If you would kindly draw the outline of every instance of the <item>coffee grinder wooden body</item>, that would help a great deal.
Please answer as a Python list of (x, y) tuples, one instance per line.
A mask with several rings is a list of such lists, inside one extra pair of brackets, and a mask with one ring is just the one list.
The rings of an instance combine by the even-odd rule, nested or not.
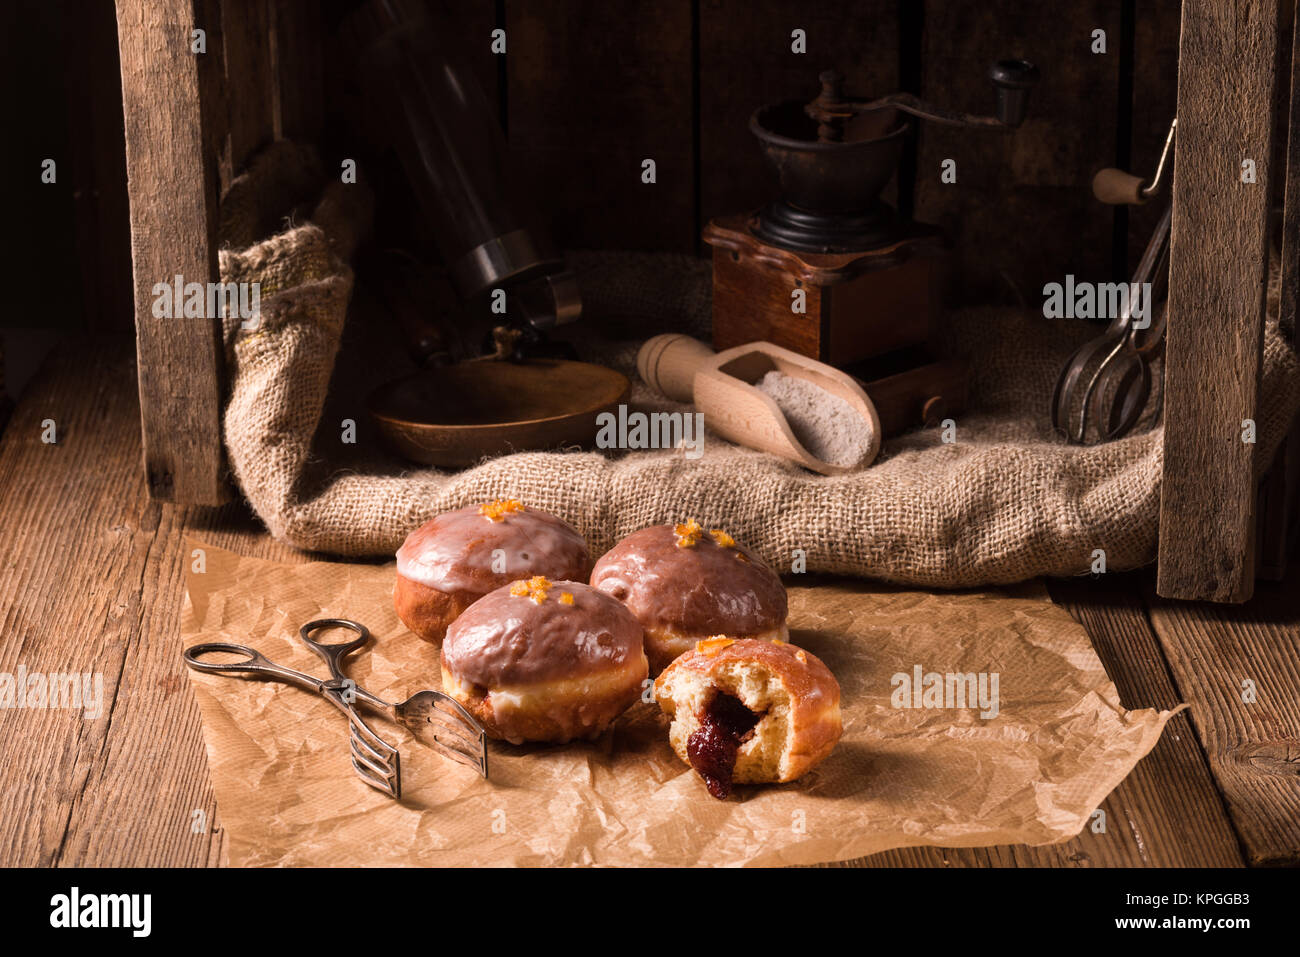
[(861, 252), (812, 253), (785, 249), (763, 242), (746, 226), (746, 217), (740, 216), (712, 221), (704, 232), (704, 240), (714, 248), (714, 345), (718, 350), (756, 340), (769, 341), (827, 363), (843, 367), (902, 348), (930, 345), (939, 310), (946, 254), (943, 238), (934, 230), (919, 231), (880, 248)]
[(719, 351), (755, 341), (767, 341), (848, 371), (859, 379), (877, 406), (886, 436), (940, 421), (965, 406), (968, 372), (965, 362), (955, 359), (939, 360), (940, 349), (934, 339), (949, 258), (944, 238), (937, 229), (913, 223), (905, 235), (875, 249), (852, 252), (807, 252), (782, 248), (756, 236), (750, 216), (739, 215), (711, 221), (702, 236), (713, 249), (713, 346)]

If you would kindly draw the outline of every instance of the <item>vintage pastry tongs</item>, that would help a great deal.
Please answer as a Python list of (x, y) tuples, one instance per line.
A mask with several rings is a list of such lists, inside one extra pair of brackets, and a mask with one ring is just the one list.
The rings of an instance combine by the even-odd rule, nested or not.
[[(347, 619), (319, 619), (303, 625), (299, 633), (303, 642), (329, 666), (331, 677), (326, 681), (273, 663), (255, 649), (243, 645), (219, 642), (203, 643), (185, 649), (184, 660), (189, 667), (202, 672), (230, 675), (246, 675), (277, 680), (321, 694), (348, 717), (352, 764), (358, 775), (369, 785), (397, 799), (401, 796), (400, 753), (369, 727), (353, 705), (360, 703), (409, 729), (422, 741), (446, 756), (475, 768), (485, 779), (489, 773), (485, 731), (456, 700), (439, 691), (421, 691), (401, 703), (391, 704), (364, 690), (343, 673), (343, 663), (349, 654), (365, 645), (371, 636), (365, 626)], [(332, 627), (347, 628), (358, 636), (347, 643), (324, 644), (312, 639), (313, 632)], [(227, 653), (245, 656), (243, 661), (217, 662), (200, 660), (204, 654)]]
[[(1172, 202), (1163, 212), (1134, 275), (1130, 289), (1140, 290), (1146, 314), (1142, 322), (1135, 317), (1135, 295), (1125, 297), (1123, 308), (1101, 335), (1083, 345), (1069, 357), (1059, 376), (1052, 399), (1051, 416), (1053, 428), (1072, 444), (1086, 444), (1093, 433), (1104, 442), (1119, 438), (1130, 432), (1140, 419), (1152, 389), (1150, 362), (1162, 352), (1167, 316), (1163, 300), (1167, 288)], [(1176, 128), (1176, 119), (1171, 125), (1155, 176), (1149, 182), (1117, 169), (1101, 170), (1094, 179), (1093, 190), (1098, 199), (1109, 204), (1142, 204), (1157, 193), (1166, 175)]]

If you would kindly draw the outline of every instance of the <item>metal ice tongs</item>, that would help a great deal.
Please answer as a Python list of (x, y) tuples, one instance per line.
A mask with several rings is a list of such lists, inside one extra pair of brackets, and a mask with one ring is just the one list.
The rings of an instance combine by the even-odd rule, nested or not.
[[(247, 674), (281, 681), (321, 694), (348, 717), (352, 765), (359, 776), (369, 785), (395, 798), (401, 798), (400, 753), (369, 728), (353, 705), (357, 701), (408, 728), (422, 741), (449, 757), (475, 768), (484, 778), (488, 777), (486, 734), (472, 716), (455, 700), (439, 691), (425, 690), (398, 704), (390, 704), (364, 690), (343, 674), (342, 665), (347, 656), (367, 643), (371, 634), (362, 624), (346, 619), (319, 619), (301, 626), (300, 637), (330, 668), (331, 678), (324, 681), (276, 664), (248, 646), (218, 642), (197, 644), (184, 651), (185, 664), (198, 671), (219, 674)], [(347, 643), (325, 644), (312, 640), (312, 632), (331, 627), (342, 627), (355, 632), (357, 637)], [(246, 656), (242, 662), (211, 662), (199, 660), (203, 655), (221, 652)]]

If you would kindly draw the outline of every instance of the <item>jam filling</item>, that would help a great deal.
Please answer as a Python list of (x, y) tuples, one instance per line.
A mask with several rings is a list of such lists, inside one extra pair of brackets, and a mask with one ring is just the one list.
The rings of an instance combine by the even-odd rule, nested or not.
[(731, 794), (733, 774), (739, 747), (750, 738), (762, 715), (753, 712), (734, 696), (718, 692), (698, 716), (699, 727), (688, 739), (687, 752), (692, 767), (701, 775), (711, 795), (719, 799), (725, 799)]

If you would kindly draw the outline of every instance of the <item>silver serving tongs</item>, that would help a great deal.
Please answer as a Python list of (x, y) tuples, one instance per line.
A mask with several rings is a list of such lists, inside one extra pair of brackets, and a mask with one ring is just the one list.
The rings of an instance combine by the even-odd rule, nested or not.
[[(475, 768), (484, 778), (488, 777), (486, 734), (479, 724), (457, 701), (439, 691), (423, 690), (405, 701), (393, 705), (364, 690), (344, 674), (342, 664), (349, 654), (365, 645), (371, 636), (365, 626), (347, 619), (319, 619), (303, 625), (299, 633), (302, 641), (330, 667), (331, 679), (322, 680), (273, 663), (255, 649), (243, 645), (217, 642), (199, 644), (184, 650), (184, 660), (189, 667), (200, 672), (229, 675), (247, 675), (278, 680), (321, 694), (349, 718), (351, 760), (355, 771), (367, 784), (395, 798), (401, 798), (400, 753), (367, 725), (353, 705), (359, 702), (413, 731), (419, 739), (448, 757)], [(346, 643), (324, 644), (310, 637), (316, 630), (338, 626), (355, 632), (357, 637)], [(203, 655), (223, 652), (244, 656), (245, 660), (236, 662), (212, 662), (200, 660)]]
[[(1140, 327), (1135, 320), (1131, 301), (1099, 336), (1078, 348), (1070, 357), (1059, 376), (1052, 399), (1051, 414), (1053, 428), (1072, 444), (1086, 444), (1093, 426), (1103, 442), (1125, 436), (1139, 421), (1151, 392), (1150, 362), (1162, 352), (1167, 313), (1160, 301), (1166, 285), (1172, 206), (1163, 213), (1134, 276), (1132, 287), (1140, 290), (1151, 289), (1150, 297), (1140, 292), (1151, 314)], [(1098, 356), (1103, 357), (1089, 378), (1085, 376)], [(1108, 403), (1101, 402), (1102, 395), (1109, 395)]]
[[(1079, 347), (1067, 360), (1057, 380), (1051, 404), (1051, 419), (1054, 430), (1072, 444), (1086, 444), (1094, 432), (1103, 442), (1119, 438), (1130, 432), (1142, 417), (1152, 389), (1151, 362), (1162, 353), (1168, 311), (1161, 302), (1167, 289), (1172, 211), (1172, 202), (1164, 211), (1138, 265), (1131, 286), (1145, 302), (1148, 312), (1144, 322), (1135, 321), (1133, 295), (1101, 335)], [(1169, 168), (1177, 126), (1176, 117), (1171, 124), (1155, 175), (1149, 181), (1117, 169), (1102, 169), (1094, 179), (1093, 190), (1097, 200), (1114, 205), (1143, 205), (1159, 191)], [(1159, 417), (1164, 393), (1161, 389), (1154, 414)]]

